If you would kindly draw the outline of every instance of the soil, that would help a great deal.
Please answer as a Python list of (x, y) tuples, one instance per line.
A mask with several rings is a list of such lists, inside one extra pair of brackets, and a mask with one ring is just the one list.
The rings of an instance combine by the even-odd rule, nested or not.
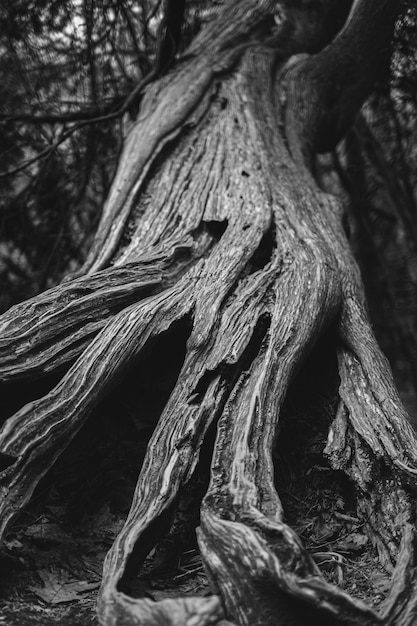
[[(105, 555), (124, 523), (148, 442), (159, 415), (173, 386), (183, 358), (183, 338), (179, 337), (177, 346), (172, 338), (156, 345), (149, 356), (128, 375), (122, 385), (113, 391), (97, 409), (38, 487), (30, 504), (12, 526), (0, 551), (0, 625), (15, 626), (60, 624), (64, 626), (88, 626), (97, 624), (95, 609)], [(294, 528), (322, 571), (324, 578), (376, 608), (382, 604), (390, 586), (390, 573), (382, 570), (367, 532), (366, 521), (357, 517), (354, 494), (345, 478), (331, 470), (323, 455), (329, 423), (334, 414), (338, 383), (331, 338), (319, 345), (321, 360), (317, 368), (317, 350), (305, 364), (290, 389), (281, 417), (281, 427), (275, 459), (276, 483), (286, 514), (286, 521)], [(139, 576), (130, 582), (129, 593), (136, 598), (143, 595), (156, 601), (169, 597), (211, 594), (197, 547), (194, 528), (198, 521), (198, 490), (204, 495), (207, 477), (203, 477), (196, 481), (192, 493), (183, 494), (183, 507), (175, 522), (183, 526), (170, 537), (175, 542), (181, 536), (181, 544), (166, 550), (169, 539), (151, 552)], [(172, 358), (161, 358), (161, 352), (177, 355), (174, 363)]]

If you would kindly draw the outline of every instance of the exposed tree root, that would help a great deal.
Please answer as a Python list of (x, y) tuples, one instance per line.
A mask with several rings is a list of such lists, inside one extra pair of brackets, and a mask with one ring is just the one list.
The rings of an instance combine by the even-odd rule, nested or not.
[(63, 364), (76, 358), (86, 347), (91, 340), (105, 325), (110, 318), (128, 305), (160, 289), (162, 280), (163, 260), (156, 258), (155, 260), (123, 267), (104, 270), (92, 276), (83, 277), (70, 283), (66, 283), (13, 307), (1, 317), (0, 357), (1, 355), (0, 380), (5, 381), (12, 378), (39, 375), (52, 371)]
[[(5, 357), (0, 369), (1, 381), (41, 375), (68, 366), (59, 383), (46, 395), (26, 405), (5, 422), (0, 432), (0, 447), (11, 463), (0, 475), (0, 534), (28, 501), (38, 483), (79, 430), (94, 407), (123, 376), (151, 340), (185, 317), (192, 326), (183, 367), (150, 441), (127, 519), (106, 558), (98, 605), (100, 622), (105, 625), (198, 626), (218, 622), (224, 614), (242, 625), (354, 624), (411, 626), (416, 618), (416, 600), (407, 593), (416, 589), (415, 482), (417, 471), (417, 442), (395, 390), (387, 364), (376, 345), (364, 307), (360, 278), (341, 224), (340, 202), (320, 191), (302, 163), (304, 146), (297, 148), (298, 112), (291, 121), (291, 137), (282, 130), (287, 104), (276, 90), (280, 70), (270, 49), (249, 50), (234, 75), (230, 73), (242, 51), (228, 47), (231, 38), (254, 36), (252, 12), (244, 2), (227, 4), (223, 16), (242, 20), (210, 27), (195, 46), (209, 46), (205, 56), (193, 58), (190, 66), (153, 86), (146, 95), (141, 115), (129, 138), (90, 256), (80, 274), (91, 272), (14, 308), (0, 320), (4, 333), (0, 346)], [(315, 344), (330, 325), (336, 326), (340, 384), (338, 410), (331, 423), (325, 452), (333, 469), (347, 475), (356, 497), (357, 515), (364, 522), (382, 565), (393, 574), (393, 586), (381, 614), (327, 582), (289, 524), (274, 484), (273, 454), (279, 435), (280, 417), (290, 384)], [(154, 601), (129, 597), (127, 581), (136, 575), (149, 552), (166, 531), (181, 494), (193, 478), (205, 439), (215, 428), (217, 433), (210, 473), (210, 483), (201, 508), (200, 549), (216, 597)], [(261, 3), (254, 34), (274, 29), (270, 3)], [(230, 75), (217, 85), (214, 78), (226, 70)]]

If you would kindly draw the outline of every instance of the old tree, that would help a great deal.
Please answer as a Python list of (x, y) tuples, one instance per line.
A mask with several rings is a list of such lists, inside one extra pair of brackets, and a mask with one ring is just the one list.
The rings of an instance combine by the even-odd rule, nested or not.
[[(183, 358), (148, 446), (126, 522), (106, 557), (98, 603), (101, 624), (183, 624), (201, 626), (227, 619), (237, 624), (375, 624), (410, 625), (417, 622), (416, 513), (417, 441), (370, 326), (361, 279), (343, 224), (344, 203), (317, 183), (316, 154), (331, 151), (345, 135), (389, 59), (391, 40), (400, 5), (398, 0), (313, 1), (229, 0), (211, 5), (202, 28), (164, 73), (161, 58), (135, 91), (142, 94), (91, 249), (82, 268), (59, 285), (10, 309), (0, 318), (1, 378), (5, 390), (55, 374), (54, 386), (10, 414), (0, 432), (2, 459), (0, 514), (2, 534), (29, 501), (37, 485), (85, 423), (95, 406), (140, 363), (160, 336), (181, 336)], [(291, 489), (290, 473), (307, 483), (311, 473), (285, 467), (286, 450), (297, 447), (301, 464), (300, 429), (320, 430), (324, 481), (332, 481), (349, 494), (349, 509), (336, 511), (340, 519), (360, 519), (375, 558), (391, 578), (390, 588), (379, 608), (351, 595), (324, 576), (296, 532), (286, 505)], [(182, 500), (191, 494), (197, 505), (197, 541), (213, 595), (155, 601), (129, 593), (129, 582), (140, 570), (150, 551), (168, 537), (175, 543)], [(167, 3), (163, 56), (178, 43), (183, 3)], [(309, 418), (291, 430), (291, 408), (300, 398)], [(303, 387), (294, 383), (307, 359), (314, 379)], [(329, 401), (321, 411), (315, 396), (318, 386)]]

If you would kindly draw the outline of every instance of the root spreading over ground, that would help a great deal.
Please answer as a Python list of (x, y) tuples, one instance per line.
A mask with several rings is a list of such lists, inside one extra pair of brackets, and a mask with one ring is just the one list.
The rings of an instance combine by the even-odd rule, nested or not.
[[(140, 391), (143, 380), (131, 376), (161, 335), (182, 333), (183, 340), (157, 423), (150, 438), (126, 520), (106, 556), (98, 599), (99, 622), (108, 626), (122, 624), (205, 626), (226, 617), (240, 624), (293, 624), (412, 624), (417, 595), (416, 580), (415, 480), (417, 473), (417, 441), (397, 394), (387, 362), (377, 346), (367, 316), (360, 277), (342, 227), (340, 201), (319, 189), (306, 169), (301, 167), (284, 132), (272, 132), (286, 116), (285, 104), (274, 92), (277, 68), (270, 50), (248, 49), (236, 71), (234, 54), (204, 65), (197, 59), (192, 66), (150, 89), (128, 141), (90, 257), (79, 276), (10, 310), (0, 318), (0, 376), (5, 392), (17, 383), (55, 375), (54, 386), (10, 414), (0, 430), (0, 444), (5, 467), (0, 476), (0, 527), (2, 534), (27, 503), (44, 477), (111, 391), (119, 398), (119, 413), (126, 412), (126, 376)], [(212, 595), (156, 598), (141, 595), (137, 581), (153, 568), (150, 556), (163, 563), (172, 545), (181, 544), (186, 525), (197, 528), (198, 547)], [(368, 561), (375, 570), (375, 598), (348, 573)], [(146, 421), (146, 409), (139, 392), (135, 400), (135, 416)], [(306, 367), (315, 373), (313, 385), (301, 384)], [(190, 547), (196, 573), (202, 572), (195, 545)], [(193, 514), (184, 514), (184, 502), (194, 501)], [(222, 45), (220, 34), (212, 51), (214, 60)], [(173, 356), (159, 351), (161, 362)], [(217, 79), (227, 68), (228, 78)]]

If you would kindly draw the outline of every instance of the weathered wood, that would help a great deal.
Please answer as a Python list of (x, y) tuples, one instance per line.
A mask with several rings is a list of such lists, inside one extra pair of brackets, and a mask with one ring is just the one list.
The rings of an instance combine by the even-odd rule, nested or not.
[(40, 296), (26, 301), (9, 309), (1, 318), (0, 327), (0, 380), (4, 381), (21, 376), (27, 377), (46, 373), (75, 358), (83, 351), (94, 336), (103, 328), (110, 318), (130, 304), (161, 288), (163, 263), (156, 258), (153, 262), (132, 264), (124, 267), (110, 269), (60, 285), (47, 291)]
[(201, 220), (195, 228), (158, 246), (153, 246), (148, 255), (145, 251), (137, 262), (127, 262), (119, 267), (113, 267), (64, 283), (46, 291), (42, 294), (10, 308), (0, 319), (0, 381), (4, 382), (12, 379), (34, 377), (48, 373), (73, 360), (81, 354), (92, 340), (117, 314), (130, 305), (158, 293), (172, 285), (216, 244), (218, 237), (210, 232), (210, 225)]
[[(2, 533), (29, 499), (38, 482), (82, 426), (94, 406), (124, 374), (150, 340), (184, 317), (192, 323), (184, 364), (151, 439), (126, 522), (106, 558), (98, 605), (102, 625), (197, 626), (218, 622), (224, 616), (244, 625), (319, 623), (411, 626), (416, 618), (416, 601), (407, 592), (416, 588), (415, 479), (417, 475), (417, 442), (395, 389), (388, 365), (375, 342), (366, 312), (360, 277), (342, 226), (343, 204), (318, 188), (308, 167), (321, 114), (316, 107), (326, 108), (326, 94), (310, 67), (337, 67), (331, 45), (317, 56), (287, 59), (294, 52), (310, 52), (327, 42), (325, 28), (294, 29), (294, 18), (301, 19), (305, 4), (260, 2), (256, 8), (249, 0), (228, 2), (219, 18), (208, 25), (170, 75), (150, 86), (128, 140), (91, 252), (78, 278), (14, 308), (0, 320), (4, 333), (0, 349), (5, 356), (0, 368), (2, 380), (42, 374), (77, 359), (49, 394), (27, 405), (6, 421), (0, 432), (0, 450), (15, 462), (0, 473), (0, 529)], [(356, 494), (358, 514), (364, 520), (382, 565), (393, 572), (393, 587), (381, 614), (326, 582), (289, 524), (274, 483), (273, 450), (279, 435), (280, 414), (291, 380), (329, 324), (336, 326), (340, 383), (338, 411), (330, 427), (325, 452), (333, 469), (346, 473)], [(164, 521), (174, 512), (181, 490), (194, 476), (204, 440), (211, 426), (217, 429), (208, 491), (203, 500), (198, 538), (203, 561), (217, 597), (154, 601), (129, 597), (126, 579), (135, 575), (164, 530)], [(391, 26), (396, 3), (384, 2)], [(341, 37), (348, 48), (352, 17)], [(354, 19), (361, 13), (362, 1), (354, 2)], [(314, 120), (305, 98), (313, 94)], [(310, 119), (312, 136), (305, 129)]]

